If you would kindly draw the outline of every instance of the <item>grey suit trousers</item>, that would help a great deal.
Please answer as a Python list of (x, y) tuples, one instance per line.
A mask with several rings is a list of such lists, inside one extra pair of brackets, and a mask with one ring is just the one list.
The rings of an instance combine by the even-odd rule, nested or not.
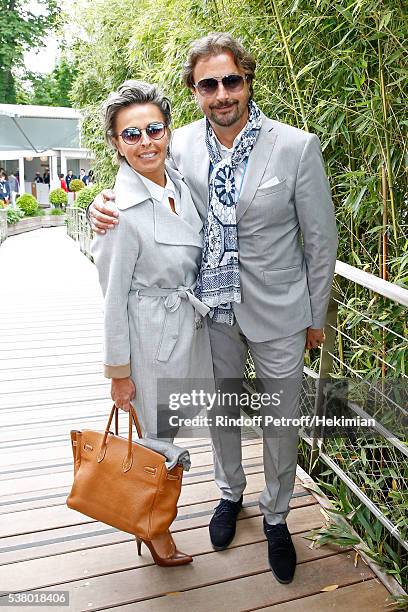
[[(272, 409), (272, 416), (294, 417), (298, 416), (299, 400), (303, 369), (306, 329), (288, 337), (261, 342), (250, 341), (243, 334), (238, 324), (231, 326), (210, 321), (209, 327), (216, 385), (221, 391), (230, 392), (234, 389), (239, 393), (241, 387), (248, 347), (253, 358), (258, 381), (262, 385), (260, 391), (271, 394), (282, 391), (280, 405)], [(298, 428), (277, 427), (271, 425), (263, 428), (263, 453), (265, 480), (265, 487), (259, 498), (259, 506), (268, 524), (284, 523), (288, 512), (296, 475)], [(214, 459), (215, 481), (221, 492), (222, 498), (237, 501), (245, 489), (246, 480), (242, 464), (241, 441), (241, 431), (239, 427), (217, 427), (213, 426), (211, 432)], [(227, 407), (228, 416), (234, 412), (237, 418), (240, 414), (240, 405)], [(263, 417), (270, 412), (270, 408), (260, 408)], [(222, 415), (223, 407), (216, 407)]]

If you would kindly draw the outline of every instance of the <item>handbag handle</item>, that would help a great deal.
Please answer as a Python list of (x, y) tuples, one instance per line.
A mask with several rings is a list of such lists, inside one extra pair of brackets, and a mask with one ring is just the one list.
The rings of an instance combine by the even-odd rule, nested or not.
[[(128, 432), (128, 447), (127, 454), (123, 462), (123, 471), (126, 472), (131, 468), (133, 460), (132, 449), (132, 434), (133, 424), (134, 422), (139, 438), (143, 437), (142, 436), (140, 425), (134, 408), (131, 406), (129, 411)], [(119, 408), (114, 404), (111, 410), (98, 455), (97, 459), (99, 464), (104, 459), (107, 447), (107, 438), (110, 432), (110, 428), (112, 423), (113, 417), (115, 414), (115, 433), (118, 434), (118, 418)]]
[[(131, 406), (131, 410), (128, 412), (131, 412), (133, 420), (138, 436), (138, 438), (143, 438), (140, 425), (138, 420), (137, 415), (133, 407), (134, 406)], [(119, 414), (119, 410), (116, 406), (116, 404), (114, 404), (111, 412), (116, 411), (114, 412), (115, 418), (115, 435), (119, 435), (118, 426)], [(108, 422), (106, 429), (109, 431), (111, 423), (111, 418)]]

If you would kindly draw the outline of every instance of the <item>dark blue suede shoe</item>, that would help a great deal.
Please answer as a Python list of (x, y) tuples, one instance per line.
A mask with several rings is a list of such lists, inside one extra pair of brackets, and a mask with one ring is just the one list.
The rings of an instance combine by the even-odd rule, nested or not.
[(286, 524), (269, 525), (264, 518), (263, 523), (264, 531), (268, 544), (268, 556), (269, 562), (272, 572), (277, 580), (283, 584), (288, 584), (292, 582), (294, 576), (296, 565), (296, 552), (289, 532)]
[(209, 525), (210, 538), (214, 550), (218, 551), (226, 549), (232, 541), (235, 535), (237, 517), (242, 508), (243, 495), (236, 503), (225, 499), (221, 499), (219, 504), (215, 509), (215, 511)]

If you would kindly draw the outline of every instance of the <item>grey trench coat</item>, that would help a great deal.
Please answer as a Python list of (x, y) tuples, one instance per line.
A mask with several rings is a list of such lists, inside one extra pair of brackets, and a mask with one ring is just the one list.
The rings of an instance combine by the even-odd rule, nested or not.
[(104, 353), (105, 375), (109, 378), (131, 376), (136, 386), (135, 407), (145, 435), (155, 437), (157, 430), (157, 385), (159, 380), (171, 378), (180, 379), (180, 391), (184, 379), (214, 379), (209, 337), (205, 314), (209, 311), (192, 293), (200, 265), (203, 236), (201, 219), (192, 201), (189, 190), (178, 173), (170, 167), (166, 169), (179, 194), (181, 211), (178, 216), (168, 208), (152, 199), (138, 174), (124, 161), (117, 175), (115, 186), (116, 204), (120, 212), (119, 224), (103, 236), (96, 235), (92, 243), (92, 251), (104, 297)]

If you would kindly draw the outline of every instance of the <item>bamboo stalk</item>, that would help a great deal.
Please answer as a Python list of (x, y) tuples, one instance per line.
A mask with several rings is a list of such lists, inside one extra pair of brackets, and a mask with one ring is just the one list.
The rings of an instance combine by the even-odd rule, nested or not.
[(307, 131), (309, 131), (307, 123), (306, 115), (300, 90), (294, 69), (293, 62), (288, 43), (287, 38), (285, 34), (280, 14), (278, 10), (277, 5), (275, 0), (270, 0), (272, 7), (276, 17), (285, 51), (286, 56), (289, 66), (290, 72), (296, 92), (298, 100), (303, 123), (303, 128)]
[(384, 162), (381, 167), (382, 190), (383, 210), (382, 222), (383, 226), (382, 241), (382, 269), (381, 276), (384, 280), (388, 280), (388, 271), (387, 267), (388, 253), (388, 221), (387, 198), (387, 180), (386, 171)]
[[(382, 242), (382, 273), (381, 275), (384, 280), (388, 280), (388, 270), (387, 266), (388, 254), (388, 221), (387, 198), (387, 178), (384, 162), (381, 167), (382, 190), (383, 210), (383, 214), (382, 221), (383, 225)], [(386, 364), (386, 337), (385, 330), (382, 328), (382, 361), (381, 366), (382, 380), (384, 381), (387, 371)]]
[(391, 214), (394, 238), (397, 245), (398, 235), (393, 186), (393, 174), (391, 160), (391, 151), (388, 128), (387, 107), (387, 102), (382, 55), (380, 40), (378, 40), (378, 56), (379, 66), (380, 88), (383, 111), (385, 146), (386, 153), (385, 158), (391, 209)]
[[(340, 361), (340, 370), (341, 374), (343, 374), (344, 368), (343, 363), (345, 363), (344, 358), (344, 350), (343, 337), (341, 333), (337, 333), (338, 343), (338, 350)], [(340, 322), (339, 315), (337, 318), (337, 328), (341, 331), (342, 327)]]

